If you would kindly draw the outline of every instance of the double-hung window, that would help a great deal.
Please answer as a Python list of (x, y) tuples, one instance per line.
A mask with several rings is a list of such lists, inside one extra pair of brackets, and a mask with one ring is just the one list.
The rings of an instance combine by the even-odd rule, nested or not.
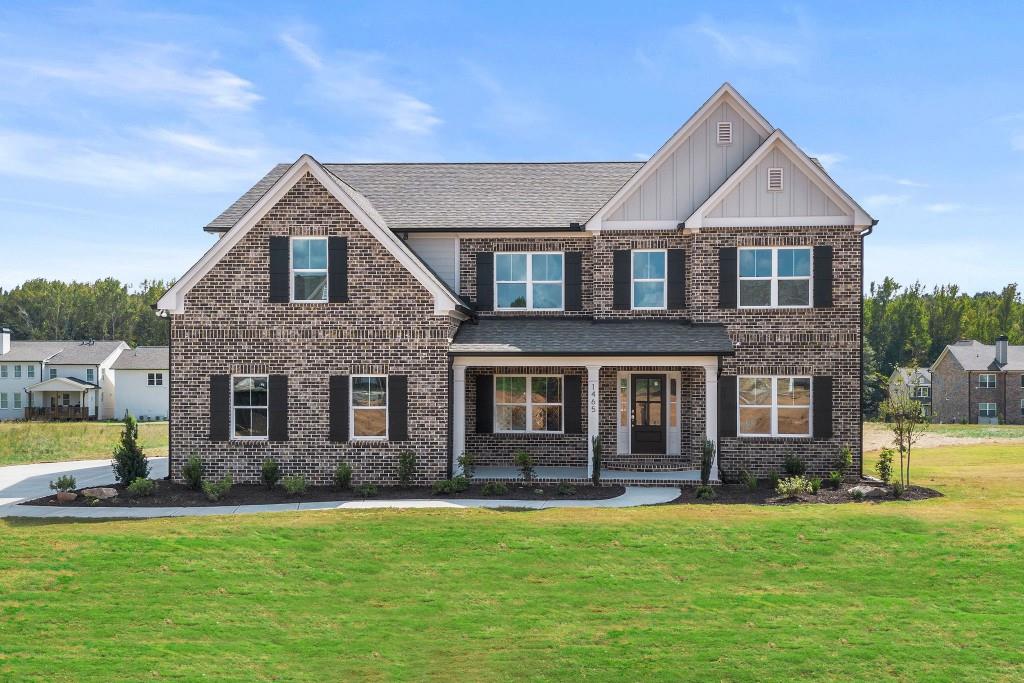
[(739, 306), (748, 308), (787, 307), (811, 307), (811, 270), (812, 250), (808, 248), (740, 248), (739, 253)]
[(57, 377), (57, 369), (55, 368), (49, 368), (49, 379), (53, 379)]
[(532, 376), (510, 375), (511, 376), (495, 376), (494, 419), (495, 432), (563, 432), (562, 376)]
[(0, 378), (7, 378), (8, 376), (8, 365), (4, 364), (0, 364)]
[(562, 253), (499, 253), (495, 254), (495, 274), (496, 308), (500, 310), (562, 310), (564, 306), (564, 274), (563, 265), (564, 257)]
[(383, 440), (387, 439), (388, 414), (387, 376), (351, 376), (351, 437), (357, 440)]
[(148, 373), (147, 380), (147, 384), (150, 386), (163, 386), (163, 373)]
[(232, 379), (232, 438), (240, 440), (266, 440), (268, 436), (268, 403), (269, 379), (267, 375), (234, 375)]
[(811, 432), (811, 377), (741, 376), (738, 380), (739, 435), (744, 436), (809, 436)]
[(30, 378), (34, 378), (35, 376), (35, 366), (31, 364), (27, 366), (27, 377)]
[(979, 388), (990, 389), (995, 389), (997, 386), (997, 380), (995, 374), (981, 374), (979, 377)]
[(633, 250), (631, 256), (631, 294), (632, 308), (638, 310), (665, 309), (667, 296), (666, 259), (667, 252), (663, 250)]
[(293, 237), (291, 240), (292, 302), (326, 302), (328, 298), (328, 240), (324, 237)]
[(916, 386), (915, 389), (915, 398), (928, 398), (930, 390), (928, 386)]
[(8, 409), (8, 395), (5, 391), (4, 393), (0, 393), (0, 409)]
[(979, 404), (979, 416), (982, 418), (997, 418), (997, 410), (996, 403), (992, 402), (983, 402)]
[(88, 368), (86, 371), (86, 381), (91, 383), (95, 383), (95, 370), (92, 368)]
[(12, 393), (13, 401), (13, 409), (22, 409), (22, 397), (21, 393), (16, 391)]
[(15, 365), (14, 368), (14, 377), (19, 379), (22, 375), (22, 366), (20, 365)]

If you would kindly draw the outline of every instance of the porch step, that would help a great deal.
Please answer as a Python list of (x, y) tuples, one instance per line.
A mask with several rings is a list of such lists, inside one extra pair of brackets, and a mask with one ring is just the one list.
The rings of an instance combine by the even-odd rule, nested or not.
[(637, 471), (647, 472), (656, 471), (670, 471), (691, 469), (691, 463), (689, 458), (677, 455), (669, 456), (647, 455), (614, 455), (605, 459), (603, 467), (610, 470)]

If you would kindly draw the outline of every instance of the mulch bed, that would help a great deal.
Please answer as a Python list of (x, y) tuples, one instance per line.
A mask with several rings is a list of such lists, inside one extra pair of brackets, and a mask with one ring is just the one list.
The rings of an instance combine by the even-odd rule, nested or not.
[[(822, 487), (817, 494), (802, 494), (795, 498), (789, 497), (779, 497), (768, 481), (760, 482), (758, 488), (752, 491), (743, 485), (729, 484), (714, 487), (715, 498), (710, 500), (696, 498), (696, 487), (682, 487), (680, 497), (666, 504), (743, 504), (766, 505), (821, 504), (833, 504), (859, 502), (868, 503), (878, 503), (899, 500), (909, 501), (929, 499), (943, 496), (939, 491), (919, 486), (910, 486), (904, 492), (901, 498), (895, 499), (889, 490), (885, 497), (866, 497), (859, 501), (850, 494), (850, 489), (858, 485), (845, 483), (838, 490)], [(877, 482), (864, 481), (865, 485), (881, 487)]]
[[(337, 490), (331, 487), (310, 487), (303, 495), (290, 495), (280, 487), (270, 488), (261, 485), (237, 484), (218, 501), (212, 502), (201, 492), (164, 479), (155, 480), (156, 490), (153, 496), (135, 499), (120, 494), (115, 498), (104, 500), (87, 499), (81, 495), (73, 502), (61, 503), (52, 495), (21, 503), (25, 505), (39, 505), (73, 507), (187, 507), (247, 505), (358, 500), (430, 499), (435, 498), (458, 499), (485, 498), (516, 500), (602, 500), (616, 497), (624, 494), (624, 487), (620, 485), (595, 487), (578, 485), (572, 495), (559, 495), (557, 485), (543, 484), (507, 484), (507, 493), (496, 496), (483, 495), (483, 484), (473, 484), (466, 492), (435, 495), (430, 487), (377, 487), (377, 494), (365, 499), (355, 489)], [(111, 486), (119, 491), (124, 489), (120, 486)]]

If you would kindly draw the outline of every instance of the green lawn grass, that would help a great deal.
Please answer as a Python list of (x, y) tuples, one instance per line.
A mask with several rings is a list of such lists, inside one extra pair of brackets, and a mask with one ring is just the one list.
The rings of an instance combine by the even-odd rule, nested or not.
[(257, 516), (79, 523), (17, 520), (0, 522), (0, 680), (104, 680), (333, 681), (348, 680), (848, 680), (1011, 681), (1024, 677), (1024, 447), (988, 445), (922, 450), (915, 457), (917, 481), (943, 490), (944, 498), (918, 502), (777, 507), (731, 506), (667, 506), (622, 510), (566, 509), (540, 512), (444, 511), (387, 511), (282, 513)]
[[(6, 465), (37, 462), (49, 462), (109, 457), (119, 440), (122, 428), (121, 422), (0, 422), (0, 466)], [(168, 427), (166, 422), (156, 423), (139, 423), (140, 442), (148, 455), (167, 455)]]

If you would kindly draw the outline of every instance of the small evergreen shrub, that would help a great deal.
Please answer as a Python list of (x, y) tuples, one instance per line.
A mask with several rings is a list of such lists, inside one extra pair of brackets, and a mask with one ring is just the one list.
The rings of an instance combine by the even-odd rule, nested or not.
[(756, 491), (758, 487), (758, 478), (747, 470), (742, 470), (740, 474), (741, 483), (743, 484), (748, 491)]
[(399, 484), (406, 489), (410, 486), (416, 469), (416, 455), (411, 451), (406, 450), (399, 453), (398, 466), (398, 476)]
[(225, 474), (220, 480), (214, 481), (203, 481), (202, 488), (204, 493), (210, 501), (216, 502), (229, 493), (233, 485), (233, 479), (231, 474)]
[(62, 475), (55, 480), (50, 481), (49, 485), (49, 489), (60, 492), (69, 492), (74, 491), (77, 487), (77, 483), (75, 477), (71, 475)]
[(884, 448), (880, 453), (875, 466), (875, 470), (880, 480), (887, 485), (890, 481), (892, 476), (892, 465), (895, 454), (894, 450), (890, 448)]
[(777, 489), (780, 478), (779, 474), (775, 472), (771, 472), (769, 476), (769, 480), (771, 487), (773, 490)]
[(339, 463), (335, 469), (332, 478), (334, 488), (338, 490), (345, 490), (350, 487), (352, 478), (352, 467), (346, 463)]
[(451, 479), (452, 490), (457, 493), (463, 492), (469, 489), (470, 485), (470, 481), (468, 477), (464, 476), (456, 476)]
[(499, 496), (508, 494), (508, 489), (507, 485), (501, 482), (488, 482), (483, 486), (482, 493), (486, 496)]
[(898, 499), (903, 497), (906, 491), (906, 488), (903, 483), (897, 480), (892, 483), (891, 488), (892, 493), (894, 497)]
[(566, 482), (563, 482), (558, 484), (557, 491), (558, 495), (563, 496), (571, 496), (576, 494), (577, 490), (575, 486)]
[(839, 454), (836, 466), (841, 475), (845, 475), (853, 465), (853, 455), (852, 450), (848, 445), (844, 445), (840, 451)]
[(703, 484), (696, 488), (695, 493), (697, 499), (704, 500), (713, 500), (716, 496), (714, 488), (709, 485)]
[(471, 479), (474, 475), (476, 464), (476, 460), (475, 456), (469, 453), (464, 452), (459, 456), (458, 461), (462, 469), (462, 473), (466, 478)]
[(435, 495), (445, 495), (454, 493), (454, 486), (452, 480), (446, 479), (434, 481), (432, 489)]
[(806, 471), (806, 466), (803, 460), (795, 454), (789, 454), (785, 459), (783, 468), (785, 473), (791, 477), (803, 476)]
[(701, 469), (700, 474), (702, 487), (709, 486), (711, 471), (715, 458), (716, 446), (714, 442), (710, 440), (705, 440), (702, 447), (701, 460)]
[(116, 482), (126, 486), (138, 478), (149, 478), (150, 466), (146, 457), (138, 443), (138, 425), (136, 419), (130, 415), (126, 414), (120, 441), (113, 454), (113, 470)]
[(155, 493), (156, 487), (156, 481), (146, 478), (137, 478), (125, 489), (128, 496), (132, 498), (138, 498), (151, 496)]
[(515, 464), (520, 470), (526, 482), (531, 482), (534, 477), (534, 461), (532, 455), (527, 451), (523, 450), (516, 453), (514, 457)]
[(376, 485), (367, 483), (368, 484), (363, 484), (357, 487), (356, 492), (363, 498), (370, 498), (378, 495), (378, 489)]
[(201, 490), (205, 467), (201, 459), (196, 453), (192, 453), (182, 468), (182, 475), (188, 487), (194, 490)]
[(843, 477), (841, 473), (837, 471), (833, 471), (829, 473), (828, 479), (828, 483), (829, 487), (837, 490), (841, 488)]
[(865, 497), (863, 492), (859, 489), (854, 489), (850, 490), (850, 494), (854, 501), (858, 502), (863, 501)]
[(281, 478), (281, 485), (288, 494), (292, 496), (300, 496), (306, 493), (307, 487), (307, 480), (301, 475), (290, 475)]
[(819, 477), (812, 477), (809, 481), (810, 485), (810, 489), (812, 494), (817, 495), (821, 487), (822, 483), (822, 479)]
[(272, 459), (268, 458), (263, 460), (261, 467), (261, 477), (265, 487), (272, 488), (280, 481), (281, 477), (279, 464)]
[(811, 492), (811, 483), (805, 478), (799, 475), (781, 479), (776, 486), (776, 492), (783, 497), (793, 498), (803, 494)]

